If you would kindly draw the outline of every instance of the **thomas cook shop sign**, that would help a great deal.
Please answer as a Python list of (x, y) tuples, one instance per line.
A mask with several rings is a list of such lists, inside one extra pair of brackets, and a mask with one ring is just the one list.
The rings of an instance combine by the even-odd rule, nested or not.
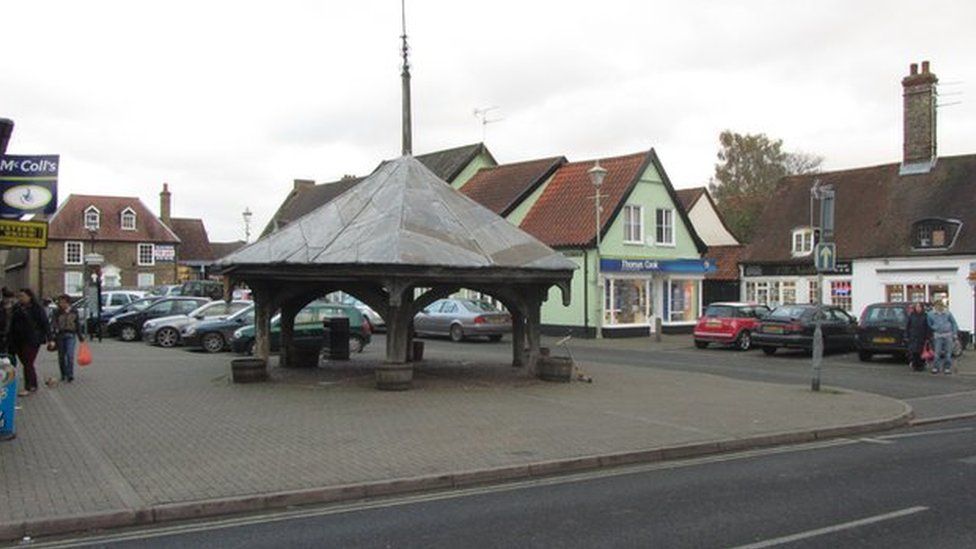
[(36, 213), (53, 214), (57, 208), (57, 184), (59, 160), (59, 155), (22, 156), (18, 155), (0, 155), (0, 217), (15, 218), (28, 214)]

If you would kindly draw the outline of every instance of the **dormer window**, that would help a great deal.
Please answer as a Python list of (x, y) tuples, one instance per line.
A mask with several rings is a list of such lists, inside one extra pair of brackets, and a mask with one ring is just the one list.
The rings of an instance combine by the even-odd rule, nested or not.
[(913, 224), (912, 231), (912, 248), (918, 250), (944, 250), (952, 247), (962, 223), (958, 220), (934, 218), (920, 220)]
[(121, 228), (124, 230), (128, 230), (132, 231), (136, 230), (136, 215), (134, 211), (130, 208), (126, 208), (121, 214)]
[(810, 255), (812, 252), (814, 244), (814, 230), (808, 227), (802, 228), (794, 229), (792, 233), (792, 256), (799, 256)]
[(95, 206), (89, 206), (84, 213), (84, 226), (86, 230), (98, 230), (100, 227), (100, 212)]

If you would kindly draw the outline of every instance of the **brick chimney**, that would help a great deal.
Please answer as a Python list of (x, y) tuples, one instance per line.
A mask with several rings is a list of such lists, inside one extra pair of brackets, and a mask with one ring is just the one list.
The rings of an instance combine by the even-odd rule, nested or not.
[(315, 180), (296, 179), (292, 182), (294, 183), (293, 190), (295, 191), (311, 189), (315, 186)]
[(930, 72), (930, 61), (922, 61), (920, 73), (918, 64), (914, 63), (910, 64), (910, 74), (902, 79), (903, 93), (903, 140), (903, 159), (901, 173), (927, 173), (935, 163), (937, 158), (936, 126), (937, 76)]
[(171, 224), (171, 194), (168, 188), (168, 184), (164, 182), (163, 188), (160, 194), (160, 220), (168, 226)]

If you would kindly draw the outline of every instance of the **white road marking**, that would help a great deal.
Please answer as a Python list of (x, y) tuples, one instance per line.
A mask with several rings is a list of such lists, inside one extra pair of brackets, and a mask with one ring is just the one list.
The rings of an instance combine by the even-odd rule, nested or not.
[(971, 457), (959, 459), (958, 461), (971, 465), (976, 465), (976, 456), (971, 456)]
[(325, 516), (472, 496), (510, 491), (541, 486), (549, 486), (661, 470), (683, 468), (750, 458), (843, 446), (857, 443), (857, 440), (840, 438), (791, 446), (758, 449), (731, 454), (717, 455), (672, 462), (661, 462), (608, 469), (562, 476), (518, 481), (506, 484), (460, 489), (436, 493), (401, 496), (378, 500), (363, 500), (341, 504), (324, 504), (314, 507), (291, 510), (267, 510), (258, 514), (228, 518), (219, 518), (169, 526), (149, 525), (120, 533), (62, 539), (30, 544), (36, 548), (55, 548), (84, 547), (186, 534), (253, 525)]
[(885, 440), (882, 438), (875, 438), (863, 437), (858, 439), (859, 441), (869, 443), (882, 445), (886, 445), (895, 444), (895, 442), (890, 440)]
[(876, 437), (877, 439), (888, 440), (934, 435), (955, 433), (972, 431), (974, 429), (970, 427), (966, 427), (962, 428), (941, 429), (926, 431), (902, 433)]
[(888, 513), (817, 529), (740, 546), (733, 549), (761, 549), (794, 542), (828, 534), (907, 516), (928, 510), (926, 506), (916, 506)]
[(957, 392), (941, 394), (918, 397), (907, 399), (906, 400), (910, 402), (926, 400), (952, 397), (961, 396), (976, 396), (976, 391), (960, 391), (962, 392)]

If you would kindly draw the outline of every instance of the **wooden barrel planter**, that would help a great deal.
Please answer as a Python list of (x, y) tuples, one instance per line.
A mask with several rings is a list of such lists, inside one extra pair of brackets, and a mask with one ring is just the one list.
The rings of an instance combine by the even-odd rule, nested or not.
[(385, 364), (376, 368), (375, 373), (376, 387), (378, 390), (393, 391), (401, 391), (408, 390), (412, 387), (413, 371), (413, 366), (409, 364)]
[(232, 381), (235, 383), (250, 383), (268, 381), (268, 375), (266, 362), (261, 358), (238, 358), (232, 360)]
[(537, 369), (540, 379), (547, 381), (562, 382), (568, 382), (572, 380), (574, 364), (572, 360), (568, 357), (540, 356), (539, 360), (537, 364)]

